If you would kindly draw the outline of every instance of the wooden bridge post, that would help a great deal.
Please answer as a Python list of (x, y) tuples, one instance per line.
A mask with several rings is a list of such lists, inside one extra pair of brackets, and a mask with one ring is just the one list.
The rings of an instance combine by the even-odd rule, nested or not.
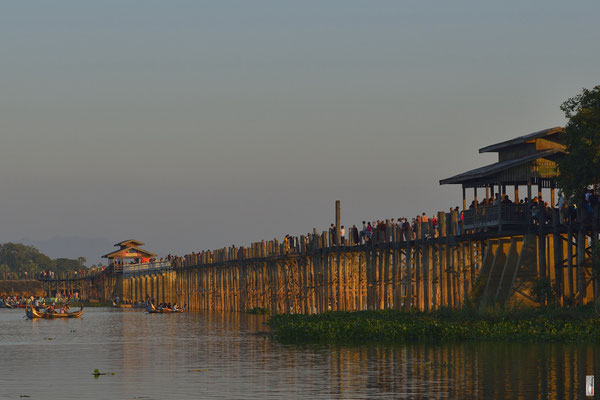
[(554, 257), (553, 261), (554, 267), (554, 272), (556, 283), (559, 289), (559, 301), (560, 305), (564, 305), (564, 296), (565, 292), (564, 287), (564, 265), (562, 261), (563, 259), (563, 251), (562, 240), (561, 235), (558, 229), (559, 223), (559, 209), (554, 209), (552, 215), (553, 237), (553, 253)]
[(383, 237), (379, 234), (379, 230), (375, 229), (374, 232), (374, 245), (375, 243), (374, 251), (375, 261), (373, 266), (374, 268), (374, 282), (376, 303), (375, 304), (375, 309), (379, 310), (383, 309), (383, 288), (384, 284), (383, 277)]
[(359, 260), (358, 281), (359, 306), (361, 310), (366, 310), (368, 305), (367, 300), (368, 293), (367, 292), (368, 287), (367, 274), (368, 257), (367, 245), (363, 245), (365, 250), (359, 253)]
[(156, 272), (155, 272), (153, 276), (153, 288), (157, 302), (160, 302), (161, 300), (160, 285), (160, 273)]
[(196, 268), (192, 269), (194, 285), (194, 295), (190, 302), (194, 303), (194, 309), (198, 310), (202, 310), (202, 299), (204, 291), (204, 288), (202, 284), (202, 269), (196, 267)]
[(315, 283), (315, 288), (314, 290), (316, 306), (317, 313), (325, 312), (326, 309), (324, 296), (325, 292), (324, 287), (324, 260), (323, 262), (324, 254), (323, 241), (324, 239), (321, 234), (317, 234), (314, 238), (315, 242), (315, 261), (314, 265), (315, 269), (314, 275)]
[(332, 247), (327, 249), (327, 274), (328, 278), (327, 283), (327, 290), (329, 298), (330, 310), (337, 311), (338, 309), (337, 286), (336, 281), (336, 273), (334, 265), (335, 254)]
[[(430, 266), (431, 246), (427, 242), (427, 238), (424, 237), (423, 229), (421, 230), (422, 244), (422, 255), (423, 283), (423, 310), (427, 312), (430, 310), (431, 301), (430, 290)], [(427, 231), (432, 238), (433, 234), (431, 220), (428, 220), (427, 225)]]
[(476, 263), (474, 260), (474, 247), (477, 243), (469, 239), (468, 243), (469, 253), (469, 271), (470, 269), (469, 282), (468, 293), (469, 293), (473, 290), (473, 286), (475, 279), (475, 275)]
[(384, 243), (380, 247), (381, 255), (383, 258), (383, 267), (381, 280), (383, 284), (383, 290), (382, 294), (383, 300), (383, 309), (389, 309), (391, 305), (391, 281), (390, 283), (391, 278), (390, 263), (391, 250), (390, 245), (392, 233), (391, 232), (391, 223), (388, 218), (386, 221), (386, 227), (384, 233)]
[(577, 209), (578, 216), (577, 251), (577, 274), (576, 279), (578, 294), (578, 305), (582, 306), (584, 305), (585, 293), (586, 289), (585, 280), (584, 266), (585, 258), (585, 237), (583, 223), (583, 213), (581, 208)]
[(400, 259), (399, 244), (401, 239), (400, 236), (400, 227), (396, 226), (393, 230), (393, 234), (391, 246), (392, 259), (391, 270), (391, 293), (392, 301), (391, 299), (393, 309), (398, 309), (401, 297), (398, 295), (399, 279)]
[(568, 275), (569, 297), (569, 301), (570, 305), (573, 305), (575, 301), (575, 290), (574, 279), (573, 256), (573, 221), (571, 216), (569, 216), (569, 222), (567, 228), (567, 259)]
[(415, 283), (415, 306), (418, 310), (422, 310), (423, 308), (422, 271), (421, 254), (424, 243), (422, 222), (419, 218), (416, 225), (416, 234), (414, 243)]
[(447, 285), (446, 261), (446, 257), (444, 256), (445, 242), (444, 238), (446, 237), (447, 230), (445, 212), (439, 212), (438, 215), (439, 237), (440, 237), (438, 247), (438, 264), (439, 272), (438, 277), (439, 299), (439, 306), (447, 306), (449, 305), (447, 300), (448, 298), (446, 291)]
[(345, 279), (345, 252), (341, 251), (340, 247), (338, 247), (337, 254), (337, 288), (338, 310), (346, 310), (346, 302)]
[[(438, 265), (437, 246), (433, 243), (428, 246), (428, 256), (430, 268), (431, 277), (430, 281), (431, 293), (431, 308), (435, 309), (439, 307), (438, 295), (439, 289), (439, 284)], [(430, 220), (430, 231), (433, 237), (435, 237), (435, 231), (439, 228), (439, 224), (434, 230)]]
[(325, 275), (325, 244), (327, 240), (322, 234), (315, 235), (315, 248), (316, 252), (315, 256), (315, 294), (317, 309), (317, 313), (321, 313), (325, 312), (327, 308), (326, 303)]
[(322, 236), (323, 243), (322, 244), (322, 273), (323, 277), (322, 281), (323, 311), (326, 312), (330, 310), (332, 305), (331, 301), (330, 290), (330, 270), (329, 266), (330, 262), (331, 236), (325, 231), (323, 231)]
[[(457, 212), (453, 208), (449, 214), (450, 218), (449, 224), (450, 226), (450, 232), (447, 239), (449, 243), (450, 261), (451, 267), (449, 266), (452, 285), (452, 306), (456, 308), (459, 304), (459, 277), (460, 277), (458, 269), (458, 252), (459, 248), (457, 235), (458, 233), (458, 219)], [(453, 240), (449, 240), (451, 236)]]
[(317, 302), (317, 296), (316, 291), (317, 285), (315, 265), (316, 263), (316, 246), (315, 248), (316, 242), (314, 236), (310, 236), (308, 239), (309, 248), (310, 252), (308, 257), (306, 258), (307, 264), (308, 275), (307, 284), (307, 297), (309, 310), (309, 314), (318, 313)]
[[(298, 259), (298, 263), (301, 274), (302, 279), (299, 283), (300, 290), (301, 292), (300, 296), (301, 306), (301, 312), (304, 314), (311, 314), (310, 310), (308, 292), (308, 288), (309, 284), (308, 282), (309, 276), (308, 261), (308, 257), (305, 257), (305, 252), (303, 244), (302, 246), (303, 250), (301, 251), (301, 255)], [(303, 236), (301, 239), (304, 240)]]
[(453, 305), (453, 285), (452, 262), (452, 250), (450, 244), (451, 230), (452, 226), (451, 221), (451, 215), (448, 213), (444, 213), (445, 217), (444, 218), (446, 231), (445, 244), (445, 249), (446, 261), (445, 265), (446, 271), (445, 275), (446, 279), (446, 299), (447, 306), (452, 307)]
[(169, 280), (168, 284), (169, 296), (169, 300), (173, 302), (177, 301), (179, 303), (187, 304), (187, 303), (178, 300), (177, 284), (177, 271), (173, 270), (170, 271), (169, 272)]
[[(544, 205), (540, 204), (539, 224), (538, 237), (538, 251), (539, 273), (541, 279), (546, 279), (548, 275), (546, 265), (546, 241), (544, 229), (545, 224), (546, 220), (546, 211)], [(544, 297), (541, 301), (545, 304), (546, 299), (544, 295)]]
[(412, 255), (412, 230), (410, 225), (406, 232), (406, 236), (405, 257), (406, 270), (404, 278), (405, 286), (405, 294), (404, 309), (409, 311), (412, 307), (413, 295), (413, 289), (412, 285), (413, 283), (411, 259)]
[(462, 289), (461, 304), (463, 305), (465, 304), (465, 300), (468, 296), (468, 290), (467, 267), (466, 256), (468, 243), (459, 242), (459, 247), (461, 250), (461, 262), (462, 278), (463, 282)]
[(134, 275), (133, 274), (131, 278), (132, 294), (132, 299), (135, 303), (136, 302), (140, 300), (139, 289), (138, 277)]
[(374, 282), (373, 262), (374, 256), (374, 237), (371, 240), (365, 243), (365, 281), (366, 291), (365, 304), (367, 310), (374, 310), (374, 292), (375, 294)]
[(140, 291), (142, 300), (144, 301), (148, 298), (147, 294), (146, 285), (146, 277), (142, 276), (139, 277), (140, 281)]

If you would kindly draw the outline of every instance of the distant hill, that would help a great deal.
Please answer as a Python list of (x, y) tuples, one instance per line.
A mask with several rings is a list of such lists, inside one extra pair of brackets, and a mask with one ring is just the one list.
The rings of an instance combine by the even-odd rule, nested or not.
[(103, 263), (106, 264), (107, 260), (102, 260), (101, 256), (111, 251), (113, 248), (114, 243), (110, 242), (107, 238), (97, 237), (95, 238), (59, 236), (55, 236), (46, 240), (34, 240), (30, 238), (23, 238), (20, 242), (28, 245), (32, 245), (53, 259), (62, 258), (76, 259), (79, 257), (86, 257), (86, 266), (90, 267), (95, 264)]

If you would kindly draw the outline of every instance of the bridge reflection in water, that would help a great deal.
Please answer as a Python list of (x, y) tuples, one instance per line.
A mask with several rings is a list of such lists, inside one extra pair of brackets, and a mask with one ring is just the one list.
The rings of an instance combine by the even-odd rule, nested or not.
[[(163, 349), (172, 358), (179, 359), (178, 363), (203, 372), (193, 375), (193, 384), (203, 388), (198, 393), (205, 397), (215, 395), (234, 397), (242, 393), (248, 398), (262, 398), (269, 393), (278, 393), (285, 397), (293, 393), (300, 398), (409, 398), (494, 399), (517, 398), (577, 399), (584, 398), (585, 375), (597, 374), (600, 363), (600, 347), (593, 345), (486, 343), (459, 343), (439, 345), (419, 344), (395, 345), (335, 346), (311, 345), (307, 346), (281, 345), (270, 340), (265, 334), (264, 316), (219, 312), (213, 313), (188, 313), (186, 323), (170, 324), (176, 319), (152, 319), (166, 326), (154, 326), (153, 331), (163, 331)], [(151, 340), (137, 343), (127, 351), (125, 374), (136, 373), (135, 366), (157, 362), (156, 344)], [(122, 328), (130, 334), (140, 334), (140, 324), (125, 323)]]

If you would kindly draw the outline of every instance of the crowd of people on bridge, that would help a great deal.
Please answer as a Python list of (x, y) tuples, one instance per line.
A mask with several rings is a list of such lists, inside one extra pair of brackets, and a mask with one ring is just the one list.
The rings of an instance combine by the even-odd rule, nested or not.
[(592, 189), (588, 189), (584, 193), (579, 203), (582, 207), (582, 213), (578, 215), (577, 202), (572, 198), (568, 198), (559, 190), (557, 194), (558, 196), (556, 207), (552, 207), (549, 203), (542, 198), (541, 194), (529, 200), (527, 197), (520, 199), (518, 203), (511, 201), (507, 194), (501, 195), (497, 193), (493, 198), (484, 199), (480, 202), (473, 200), (469, 207), (470, 211), (476, 208), (484, 208), (487, 206), (494, 206), (502, 204), (507, 205), (512, 205), (517, 204), (527, 208), (533, 223), (537, 225), (541, 223), (551, 223), (554, 209), (558, 210), (559, 218), (559, 224), (563, 224), (571, 222), (578, 222), (578, 217), (583, 221), (591, 219), (594, 214), (594, 209), (599, 203), (598, 195)]
[[(395, 240), (403, 241), (419, 239), (416, 233), (421, 232), (423, 239), (436, 238), (446, 233), (441, 231), (443, 224), (451, 235), (459, 235), (475, 233), (489, 228), (474, 228), (468, 225), (464, 226), (465, 214), (469, 212), (485, 213), (485, 209), (490, 206), (507, 205), (516, 205), (515, 209), (522, 211), (518, 215), (528, 219), (532, 225), (550, 224), (554, 215), (554, 210), (558, 210), (559, 224), (590, 221), (594, 213), (594, 209), (598, 207), (599, 202), (598, 195), (592, 190), (588, 190), (579, 202), (581, 210), (578, 211), (576, 202), (571, 199), (567, 199), (559, 190), (557, 204), (554, 208), (539, 195), (530, 199), (526, 197), (515, 202), (506, 194), (497, 193), (480, 201), (473, 200), (468, 210), (461, 211), (459, 207), (450, 208), (449, 212), (439, 214), (445, 221), (438, 221), (438, 214), (429, 217), (425, 212), (411, 219), (404, 217), (370, 221), (362, 221), (362, 225), (353, 225), (347, 229), (345, 225), (340, 226), (338, 239), (338, 230), (334, 224), (330, 224), (328, 234), (330, 239), (328, 245), (335, 246), (359, 246), (373, 242), (377, 243), (390, 240), (390, 231)], [(209, 254), (205, 259), (213, 263), (212, 252), (208, 251), (179, 256), (169, 255), (168, 259), (173, 267), (179, 267), (197, 265), (201, 264), (200, 254)], [(308, 248), (312, 235), (310, 233), (302, 237), (286, 234), (282, 242), (283, 253), (290, 253), (299, 252), (302, 247), (301, 238), (305, 240), (304, 247)], [(242, 248), (237, 248), (233, 245), (232, 250), (240, 251), (243, 257)], [(262, 247), (267, 246), (263, 240)]]

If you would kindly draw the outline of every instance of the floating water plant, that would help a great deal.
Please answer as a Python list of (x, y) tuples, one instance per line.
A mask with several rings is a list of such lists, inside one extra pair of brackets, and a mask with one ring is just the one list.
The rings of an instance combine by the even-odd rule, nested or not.
[(94, 369), (93, 373), (92, 375), (96, 378), (97, 378), (102, 375), (113, 375), (114, 377), (115, 373), (113, 372), (109, 373), (105, 373), (101, 372), (97, 369)]
[(272, 316), (269, 321), (272, 336), (278, 341), (290, 343), (357, 343), (380, 342), (400, 343), (407, 342), (441, 342), (473, 340), (500, 341), (600, 342), (600, 318), (589, 310), (539, 309), (510, 310), (493, 308), (480, 310), (454, 310), (444, 309), (429, 313), (410, 311), (388, 310), (384, 311), (330, 312), (316, 315), (282, 314)]

